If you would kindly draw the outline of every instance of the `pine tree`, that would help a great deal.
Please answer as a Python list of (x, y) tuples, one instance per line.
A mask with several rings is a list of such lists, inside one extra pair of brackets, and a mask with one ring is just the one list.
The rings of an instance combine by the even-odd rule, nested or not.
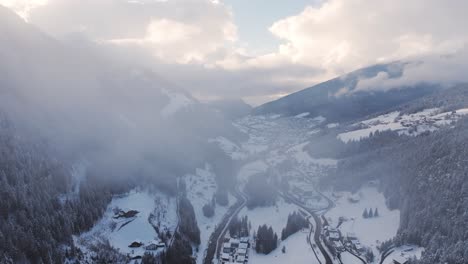
[(374, 214), (372, 208), (370, 208), (369, 211), (368, 217), (371, 218), (375, 217), (374, 216)]
[(369, 216), (367, 209), (366, 207), (363, 213), (363, 218), (368, 218)]
[(374, 217), (378, 217), (379, 215), (378, 208), (375, 208), (374, 215)]

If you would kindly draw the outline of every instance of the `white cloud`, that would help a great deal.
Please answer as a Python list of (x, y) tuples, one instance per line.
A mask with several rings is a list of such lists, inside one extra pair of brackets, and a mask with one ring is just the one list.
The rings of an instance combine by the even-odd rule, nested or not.
[(30, 12), (35, 8), (41, 6), (48, 4), (48, 0), (0, 0), (0, 5), (1, 5), (5, 6), (13, 10), (19, 14), (23, 19), (27, 20)]
[(438, 0), (414, 0), (410, 1), (402, 0), (330, 0), (317, 7), (308, 7), (300, 14), (283, 19), (275, 23), (270, 29), (274, 35), (286, 41), (278, 50), (277, 55), (289, 58), (294, 61), (326, 69), (334, 74), (340, 74), (361, 67), (378, 62), (400, 59), (410, 56), (437, 53), (453, 52), (468, 40), (468, 28), (461, 26), (468, 22), (464, 9), (468, 11), (468, 2), (463, 0), (442, 1)]
[[(163, 75), (202, 98), (225, 97), (244, 97), (255, 103), (303, 88), (336, 76), (371, 64), (431, 55), (452, 54), (461, 50), (468, 41), (468, 28), (464, 27), (468, 22), (465, 12), (468, 8), (468, 1), (462, 0), (441, 1), (437, 0), (325, 0), (322, 5), (306, 7), (301, 13), (279, 20), (268, 29), (273, 35), (282, 40), (276, 51), (268, 54), (252, 55), (246, 44), (239, 40), (231, 9), (222, 0), (28, 0), (0, 0), (16, 10), (27, 10), (28, 20), (49, 33), (59, 37), (71, 32), (80, 32), (101, 43), (114, 44), (120, 49), (127, 49), (129, 54), (140, 53), (138, 57)], [(371, 80), (361, 82), (359, 89), (369, 89), (375, 83), (388, 80), (396, 84), (396, 80), (382, 74)], [(416, 71), (416, 64), (406, 68), (406, 81), (427, 75)], [(427, 76), (435, 81), (435, 76), (446, 79), (455, 77), (447, 72), (445, 76), (437, 75)], [(426, 63), (424, 72), (430, 71), (429, 66), (436, 61)], [(452, 67), (467, 67), (461, 64)], [(149, 63), (147, 56), (153, 58)]]

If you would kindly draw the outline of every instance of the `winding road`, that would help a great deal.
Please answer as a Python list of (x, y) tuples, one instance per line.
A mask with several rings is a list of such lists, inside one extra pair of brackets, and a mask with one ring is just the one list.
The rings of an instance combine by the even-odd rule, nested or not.
[(228, 230), (229, 225), (232, 221), (246, 205), (247, 201), (247, 196), (236, 188), (233, 193), (237, 200), (235, 204), (231, 206), (229, 210), (225, 215), (221, 223), (217, 225), (214, 232), (212, 233), (208, 242), (208, 246), (205, 257), (203, 263), (206, 264), (213, 264), (213, 259), (214, 261), (215, 256), (219, 255), (220, 250), (223, 243), (223, 240)]
[[(318, 247), (325, 259), (325, 264), (333, 264), (333, 262), (327, 251), (323, 245), (320, 239), (320, 235), (322, 232), (322, 222), (319, 216), (316, 212), (319, 211), (326, 211), (335, 206), (331, 200), (327, 199), (328, 203), (327, 207), (322, 209), (317, 210), (313, 210), (305, 206), (295, 198), (288, 195), (282, 194), (282, 197), (286, 200), (293, 203), (304, 210), (308, 213), (313, 217), (315, 223), (314, 240), (315, 243)], [(315, 254), (315, 251), (311, 242), (309, 238), (309, 243)], [(316, 256), (320, 264), (322, 264), (321, 260)], [(310, 233), (309, 237), (312, 235)], [(312, 234), (312, 229), (311, 232)]]

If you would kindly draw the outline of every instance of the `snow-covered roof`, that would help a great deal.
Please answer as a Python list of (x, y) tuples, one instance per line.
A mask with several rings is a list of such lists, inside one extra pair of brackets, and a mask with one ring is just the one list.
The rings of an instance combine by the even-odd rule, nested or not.
[(245, 255), (247, 252), (247, 250), (245, 249), (238, 249), (236, 253), (240, 255)]
[(238, 256), (237, 258), (237, 262), (240, 263), (246, 262), (245, 261), (245, 257), (243, 256)]
[(408, 260), (406, 257), (402, 256), (395, 256), (394, 258), (393, 256), (393, 260), (401, 264), (403, 264), (407, 262)]
[(329, 235), (329, 237), (335, 239), (339, 239), (339, 237), (340, 237), (338, 232), (330, 232)]
[(227, 253), (222, 253), (221, 255), (221, 259), (225, 260), (229, 260), (230, 259), (230, 255)]

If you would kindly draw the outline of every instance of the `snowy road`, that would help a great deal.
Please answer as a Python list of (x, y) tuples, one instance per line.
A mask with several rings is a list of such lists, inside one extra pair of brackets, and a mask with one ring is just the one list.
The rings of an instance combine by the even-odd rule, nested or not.
[(224, 217), (222, 222), (217, 226), (215, 230), (210, 237), (206, 254), (205, 258), (203, 262), (205, 264), (212, 264), (214, 258), (218, 255), (229, 225), (231, 222), (246, 205), (247, 201), (247, 197), (243, 193), (236, 189), (234, 195), (237, 199), (237, 202), (230, 208), (228, 213)]

